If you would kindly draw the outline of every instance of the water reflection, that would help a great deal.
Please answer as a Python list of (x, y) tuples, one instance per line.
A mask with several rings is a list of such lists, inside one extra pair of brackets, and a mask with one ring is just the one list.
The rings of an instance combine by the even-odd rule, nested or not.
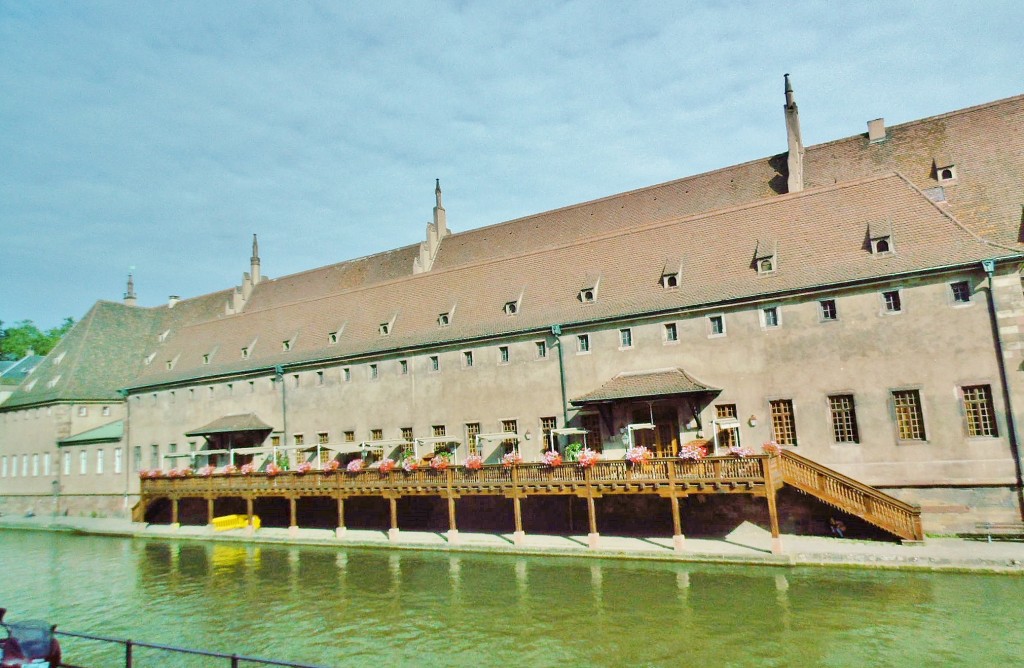
[[(753, 568), (668, 563), (606, 562), (581, 559), (232, 545), (150, 540), (138, 541), (14, 532), (0, 540), (0, 559), (8, 576), (0, 580), (0, 604), (11, 608), (13, 617), (45, 617), (76, 630), (338, 666), (391, 665), (482, 666), (513, 660), (520, 665), (867, 665), (871, 664), (946, 665), (953, 663), (1013, 664), (1024, 650), (1018, 629), (1024, 580), (1017, 578), (883, 572)], [(102, 665), (107, 660), (76, 644), (86, 665)]]

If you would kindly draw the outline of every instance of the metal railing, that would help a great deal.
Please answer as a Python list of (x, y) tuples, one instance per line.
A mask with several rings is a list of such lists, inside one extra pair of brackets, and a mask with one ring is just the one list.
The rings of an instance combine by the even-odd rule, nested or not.
[[(124, 668), (134, 668), (134, 649), (143, 648), (174, 653), (206, 657), (212, 659), (221, 659), (230, 663), (222, 664), (235, 668), (239, 668), (244, 664), (253, 664), (265, 666), (275, 666), (289, 668), (328, 668), (322, 665), (274, 660), (237, 654), (231, 654), (213, 651), (179, 647), (154, 643), (150, 643), (60, 630), (55, 630), (56, 635), (120, 645), (124, 647)], [(62, 661), (60, 668), (87, 668)], [(207, 664), (209, 666), (213, 666), (212, 662)]]

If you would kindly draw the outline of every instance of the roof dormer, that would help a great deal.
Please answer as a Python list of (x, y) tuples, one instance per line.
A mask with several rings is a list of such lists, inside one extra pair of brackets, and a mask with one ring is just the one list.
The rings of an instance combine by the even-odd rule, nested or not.
[(867, 238), (867, 246), (872, 255), (885, 255), (894, 253), (894, 247), (891, 220), (887, 220), (870, 223), (868, 227)]
[(666, 289), (674, 289), (678, 288), (681, 282), (681, 276), (682, 264), (681, 259), (671, 257), (666, 259), (661, 276), (660, 282), (662, 287)]
[(585, 279), (577, 294), (578, 301), (584, 304), (592, 303), (596, 302), (600, 283), (600, 274), (589, 274)]
[(774, 274), (778, 269), (778, 257), (777, 242), (773, 239), (766, 240), (758, 240), (755, 249), (753, 265), (759, 275), (767, 275)]

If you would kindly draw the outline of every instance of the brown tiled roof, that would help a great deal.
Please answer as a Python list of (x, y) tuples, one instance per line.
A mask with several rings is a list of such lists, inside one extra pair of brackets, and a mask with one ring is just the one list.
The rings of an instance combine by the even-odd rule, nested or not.
[[(279, 364), (384, 353), (418, 346), (455, 344), (471, 338), (540, 330), (556, 323), (568, 324), (695, 308), (849, 282), (870, 280), (1014, 254), (978, 239), (899, 175), (889, 175), (764, 200), (750, 205), (617, 231), (549, 249), (422, 274), (258, 311), (254, 310), (186, 327), (161, 350), (163, 357), (179, 360), (171, 372), (157, 362), (146, 368), (134, 385), (140, 386), (263, 369)], [(881, 256), (871, 255), (867, 241), (868, 228), (880, 220), (890, 221), (897, 253)], [(758, 275), (752, 263), (759, 238), (775, 239), (778, 269), (770, 275)], [(577, 299), (581, 275), (590, 267), (601, 267), (601, 285), (596, 303), (584, 304)], [(679, 289), (664, 289), (660, 283), (666, 255), (683, 258)], [(523, 285), (519, 313), (511, 317), (502, 312), (510, 291), (518, 293)], [(457, 308), (448, 327), (438, 327), (437, 316), (456, 303)], [(327, 335), (343, 321), (347, 324), (336, 345), (329, 345)], [(380, 336), (377, 326), (397, 313), (390, 336)], [(282, 351), (281, 342), (299, 332), (288, 352)], [(245, 361), (239, 351), (258, 337)], [(210, 365), (202, 365), (202, 355), (211, 353)]]
[(674, 368), (640, 372), (632, 372), (620, 373), (597, 389), (571, 401), (572, 405), (581, 406), (586, 404), (605, 403), (625, 399), (641, 399), (710, 392), (717, 392), (718, 389), (705, 385), (688, 375), (683, 369)]
[(272, 427), (264, 422), (253, 413), (227, 415), (217, 419), (205, 426), (187, 431), (184, 435), (189, 437), (225, 433), (252, 431), (271, 431)]

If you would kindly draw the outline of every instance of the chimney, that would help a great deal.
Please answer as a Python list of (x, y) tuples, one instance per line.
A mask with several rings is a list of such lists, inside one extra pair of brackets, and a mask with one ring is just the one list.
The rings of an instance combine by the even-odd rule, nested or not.
[(253, 237), (250, 275), (251, 277), (251, 284), (256, 286), (260, 281), (260, 262), (257, 236), (254, 232)]
[(878, 143), (886, 140), (887, 138), (884, 118), (878, 118), (867, 122), (869, 143)]
[(125, 305), (134, 306), (137, 304), (137, 298), (134, 289), (133, 275), (129, 273), (126, 292), (124, 294), (123, 301)]
[(433, 263), (442, 239), (450, 233), (446, 223), (446, 213), (442, 203), (442, 193), (438, 178), (435, 187), (435, 198), (436, 202), (433, 212), (433, 221), (427, 224), (425, 241), (421, 242), (419, 256), (414, 258), (413, 269), (414, 274), (429, 271)]
[(803, 178), (803, 161), (804, 149), (801, 139), (798, 110), (788, 72), (784, 75), (785, 85), (785, 101), (784, 110), (787, 135), (788, 152), (787, 159), (787, 170), (788, 174), (787, 187), (789, 193), (802, 191), (804, 187)]
[(170, 295), (168, 299), (168, 308), (173, 308), (180, 301), (180, 297), (177, 295)]

